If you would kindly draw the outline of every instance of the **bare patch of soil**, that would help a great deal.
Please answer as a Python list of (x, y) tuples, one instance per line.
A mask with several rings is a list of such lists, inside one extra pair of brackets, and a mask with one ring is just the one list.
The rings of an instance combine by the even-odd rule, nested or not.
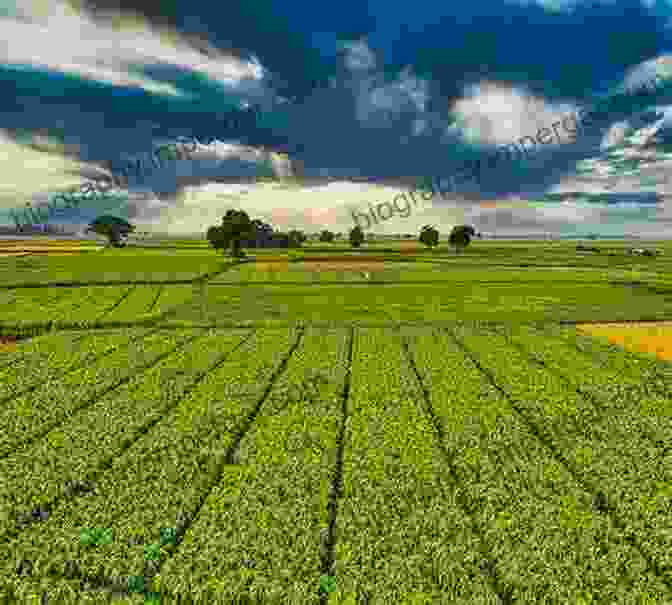
[(0, 353), (3, 352), (12, 351), (16, 349), (17, 343), (20, 339), (15, 336), (4, 335), (0, 335)]
[(326, 261), (324, 262), (306, 262), (301, 264), (301, 267), (306, 270), (315, 271), (349, 271), (360, 272), (365, 271), (369, 272), (376, 271), (381, 271), (385, 269), (384, 263), (378, 262), (366, 262), (362, 261), (352, 262), (340, 262)]

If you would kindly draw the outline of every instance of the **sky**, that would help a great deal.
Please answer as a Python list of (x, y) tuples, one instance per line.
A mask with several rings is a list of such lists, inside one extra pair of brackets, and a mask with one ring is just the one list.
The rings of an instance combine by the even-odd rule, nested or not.
[[(445, 236), (455, 224), (469, 223), (488, 236), (628, 236), (667, 238), (672, 234), (672, 188), (667, 182), (672, 153), (669, 115), (672, 104), (672, 0), (472, 0), (464, 4), (423, 0), (407, 3), (359, 0), (319, 3), (266, 0), (220, 3), (209, 0), (0, 0), (0, 167), (0, 223), (13, 224), (8, 211), (47, 203), (59, 191), (123, 171), (122, 167), (142, 157), (142, 168), (120, 188), (117, 212), (144, 230), (175, 234), (202, 234), (231, 208), (240, 208), (280, 229), (349, 231), (357, 215), (365, 230), (380, 234), (417, 233), (424, 224), (434, 224)], [(442, 191), (367, 227), (361, 215), (375, 207), (390, 214), (393, 201), (427, 177), (438, 177)], [(59, 212), (49, 222), (83, 225), (108, 208), (98, 199)], [(554, 137), (484, 167), (498, 150), (554, 127)], [(179, 140), (198, 141), (177, 159), (148, 163), (152, 150)], [(568, 128), (583, 112), (598, 106), (591, 128)], [(476, 178), (455, 178), (466, 166), (482, 168)]]

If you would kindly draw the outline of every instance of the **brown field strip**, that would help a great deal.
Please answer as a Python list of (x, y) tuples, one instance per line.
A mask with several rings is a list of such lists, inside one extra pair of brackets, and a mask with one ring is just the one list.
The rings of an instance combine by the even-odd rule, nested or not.
[(390, 257), (380, 256), (372, 256), (368, 255), (364, 256), (346, 256), (348, 255), (338, 256), (325, 255), (323, 256), (307, 256), (300, 259), (296, 264), (299, 265), (304, 265), (308, 263), (319, 262), (319, 263), (328, 262), (342, 264), (357, 264), (394, 262)]
[[(369, 271), (381, 271), (386, 268), (383, 263), (377, 262), (365, 262), (367, 261), (350, 262), (315, 261), (307, 261), (309, 262), (292, 263), (290, 267), (298, 267), (303, 270), (316, 272), (325, 271), (352, 271), (356, 272)], [(289, 262), (282, 263), (278, 262), (258, 262), (254, 265), (257, 270), (264, 271), (283, 271), (290, 268)]]
[(632, 323), (624, 324), (616, 323), (594, 324), (586, 324), (577, 326), (577, 330), (595, 337), (605, 338), (612, 344), (619, 345), (628, 350), (655, 354), (659, 359), (672, 360), (672, 321), (662, 321), (660, 322)]

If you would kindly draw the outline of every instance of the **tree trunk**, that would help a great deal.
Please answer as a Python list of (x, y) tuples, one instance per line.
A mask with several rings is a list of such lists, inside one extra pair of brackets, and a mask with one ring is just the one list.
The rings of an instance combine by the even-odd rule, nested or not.
[(241, 240), (235, 237), (232, 241), (232, 255), (237, 258), (244, 256), (244, 253), (242, 252), (241, 245)]

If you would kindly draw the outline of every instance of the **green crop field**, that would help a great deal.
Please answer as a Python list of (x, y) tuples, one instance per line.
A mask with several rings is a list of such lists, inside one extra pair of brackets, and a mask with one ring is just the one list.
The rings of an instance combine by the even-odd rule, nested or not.
[(622, 348), (577, 331), (576, 322), (672, 320), (672, 245), (658, 241), (661, 257), (630, 257), (623, 242), (595, 242), (601, 253), (579, 254), (573, 242), (475, 242), (462, 253), (405, 249), (399, 242), (352, 248), (311, 244), (299, 250), (253, 252), (235, 261), (198, 243), (173, 240), (153, 249), (140, 247), (0, 259), (0, 335), (17, 340), (0, 351), (0, 604), (61, 603), (368, 605), (462, 604), (467, 605), (668, 605), (672, 603), (672, 364), (659, 357)]

